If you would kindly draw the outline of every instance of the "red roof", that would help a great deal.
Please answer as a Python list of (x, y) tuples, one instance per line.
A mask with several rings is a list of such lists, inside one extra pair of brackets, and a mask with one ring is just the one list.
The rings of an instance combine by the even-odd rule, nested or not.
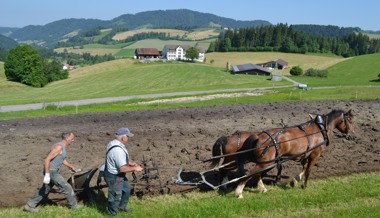
[(156, 56), (160, 55), (158, 50), (155, 48), (137, 48), (136, 50), (136, 54), (141, 55), (158, 55)]

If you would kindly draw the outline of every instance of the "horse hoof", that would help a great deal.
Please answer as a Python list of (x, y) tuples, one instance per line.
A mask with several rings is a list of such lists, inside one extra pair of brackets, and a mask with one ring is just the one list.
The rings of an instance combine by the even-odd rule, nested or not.
[(296, 182), (292, 181), (291, 180), (290, 185), (293, 189), (295, 187), (295, 183)]

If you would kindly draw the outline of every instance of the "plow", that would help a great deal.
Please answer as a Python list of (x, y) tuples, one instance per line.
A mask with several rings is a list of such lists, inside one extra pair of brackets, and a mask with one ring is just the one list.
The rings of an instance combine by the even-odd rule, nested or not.
[[(261, 177), (272, 169), (277, 168), (276, 183), (281, 177), (282, 165), (290, 160), (300, 162), (305, 167), (313, 159), (308, 159), (311, 153), (321, 155), (329, 142), (329, 134), (333, 134), (333, 129), (337, 128), (341, 133), (346, 134), (350, 132), (351, 122), (349, 114), (338, 111), (331, 111), (334, 116), (326, 117), (324, 121), (321, 116), (317, 116), (305, 123), (299, 125), (288, 127), (276, 128), (260, 132), (248, 132), (249, 136), (244, 138), (244, 145), (240, 145), (244, 133), (235, 133), (232, 137), (238, 137), (231, 146), (234, 148), (233, 152), (215, 155), (213, 149), (213, 157), (205, 160), (192, 161), (190, 169), (197, 163), (203, 164), (211, 161), (217, 163), (213, 168), (200, 171), (188, 171), (188, 166), (172, 167), (160, 167), (153, 157), (142, 155), (141, 165), (144, 171), (137, 173), (128, 173), (127, 177), (131, 185), (131, 194), (140, 197), (147, 195), (169, 194), (180, 192), (178, 186), (190, 186), (189, 190), (202, 186), (206, 186), (214, 190), (230, 184), (243, 181), (247, 182), (251, 177), (255, 177), (261, 180)], [(75, 173), (67, 180), (72, 186), (75, 193), (83, 195), (90, 202), (95, 199), (96, 192), (101, 192), (106, 185), (102, 177), (103, 166)], [(229, 181), (220, 182), (218, 173), (222, 170), (230, 171), (237, 168), (240, 172), (240, 175), (233, 178)], [(99, 170), (97, 181), (95, 186), (91, 187), (91, 180), (97, 170)], [(169, 179), (165, 178), (160, 174), (164, 170), (169, 170), (169, 174), (175, 175)], [(247, 163), (252, 165), (249, 170), (244, 169)], [(328, 127), (328, 123), (333, 123), (335, 126)], [(328, 122), (328, 119), (334, 119), (334, 122)], [(197, 169), (205, 169), (205, 165)], [(301, 178), (305, 171), (303, 171), (300, 175)], [(303, 185), (306, 187), (306, 181)], [(289, 137), (290, 133), (294, 134)]]

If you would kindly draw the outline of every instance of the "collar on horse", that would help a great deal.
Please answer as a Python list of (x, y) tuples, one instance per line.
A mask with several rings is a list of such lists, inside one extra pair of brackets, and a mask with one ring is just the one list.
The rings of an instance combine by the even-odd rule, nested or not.
[(322, 116), (318, 114), (317, 115), (314, 120), (314, 121), (318, 126), (320, 129), (324, 139), (324, 142), (326, 142), (326, 146), (329, 145), (329, 138), (327, 134), (327, 127), (326, 129), (327, 123), (327, 116), (325, 116), (325, 121), (324, 121)]

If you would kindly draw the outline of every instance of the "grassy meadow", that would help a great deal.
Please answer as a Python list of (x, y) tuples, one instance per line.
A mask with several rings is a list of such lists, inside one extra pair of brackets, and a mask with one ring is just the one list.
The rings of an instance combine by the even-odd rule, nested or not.
[[(273, 87), (291, 85), (291, 83), (285, 80), (278, 82), (271, 81), (269, 76), (233, 75), (225, 71), (226, 61), (231, 64), (254, 63), (281, 58), (288, 61), (293, 65), (299, 65), (306, 69), (310, 67), (329, 70), (328, 78), (290, 77), (298, 82), (305, 83), (312, 89), (316, 87), (331, 86), (379, 86), (378, 73), (375, 69), (380, 69), (380, 54), (374, 54), (345, 59), (331, 56), (289, 54), (262, 52), (257, 53), (211, 53), (206, 55), (207, 60), (214, 59), (214, 63), (185, 63), (181, 62), (165, 63), (160, 62), (143, 64), (131, 59), (121, 59), (84, 67), (71, 71), (68, 79), (52, 83), (43, 88), (34, 88), (6, 80), (4, 73), (3, 63), (0, 64), (0, 105), (7, 105), (33, 103), (45, 103), (70, 100), (124, 96), (160, 93), (217, 90), (243, 88)], [(368, 90), (380, 97), (378, 88)], [(285, 95), (289, 95), (287, 91), (283, 91)], [(337, 91), (331, 90), (331, 94)], [(366, 92), (364, 89), (359, 92)]]
[[(284, 186), (275, 186), (267, 185), (268, 193), (258, 193), (255, 187), (246, 187), (243, 193), (244, 199), (237, 199), (234, 195), (234, 190), (223, 195), (216, 191), (202, 192), (193, 192), (153, 197), (143, 197), (141, 200), (132, 195), (129, 205), (134, 210), (128, 214), (120, 213), (114, 217), (122, 217), (139, 218), (143, 217), (166, 218), (189, 218), (200, 217), (221, 218), (228, 217), (232, 218), (255, 217), (266, 217), (279, 218), (288, 217), (343, 218), (347, 217), (356, 218), (360, 218), (364, 217), (373, 218), (380, 216), (380, 212), (379, 208), (380, 204), (380, 173), (376, 172), (338, 177), (330, 177), (325, 179), (309, 180), (308, 189), (301, 189), (300, 187), (292, 188), (288, 185)], [(108, 217), (105, 211), (106, 207), (106, 199), (92, 205), (86, 205), (82, 208), (74, 212), (63, 206), (43, 206), (39, 207), (40, 212), (36, 214), (27, 213), (22, 211), (20, 207), (6, 208), (0, 209), (0, 217), (34, 217), (38, 218), (53, 217)]]
[[(290, 67), (300, 65), (304, 70), (309, 68), (326, 69), (330, 72), (327, 78), (290, 77), (296, 81), (308, 84), (311, 90), (300, 90), (293, 87), (289, 88), (273, 89), (259, 96), (242, 96), (191, 102), (158, 103), (142, 105), (133, 104), (144, 101), (148, 102), (158, 99), (135, 99), (127, 101), (76, 107), (48, 107), (44, 110), (18, 112), (0, 113), (0, 119), (35, 116), (62, 115), (70, 113), (127, 110), (154, 109), (168, 107), (195, 106), (242, 103), (288, 101), (378, 99), (380, 95), (380, 84), (377, 69), (380, 69), (380, 54), (367, 55), (345, 59), (335, 56), (290, 54), (263, 52), (255, 53), (206, 53), (207, 63), (152, 63), (142, 64), (130, 59), (122, 59), (84, 67), (71, 71), (68, 79), (52, 83), (43, 88), (34, 88), (6, 80), (3, 67), (4, 63), (0, 63), (0, 106), (5, 105), (60, 101), (119, 96), (139, 95), (143, 94), (242, 88), (272, 87), (290, 85), (286, 80), (275, 82), (264, 76), (232, 75), (225, 70), (227, 61), (232, 65), (248, 63), (258, 63), (281, 58), (289, 62)], [(222, 195), (215, 191), (203, 193), (195, 192), (161, 196), (139, 199), (133, 196), (130, 201), (130, 206), (134, 209), (127, 217), (185, 217), (311, 217), (380, 217), (380, 172), (375, 172), (341, 177), (334, 177), (309, 181), (308, 189), (268, 186), (268, 193), (258, 193), (254, 188), (248, 187), (244, 190), (244, 199), (237, 200), (233, 192)], [(105, 217), (106, 201), (85, 207), (73, 212), (62, 206), (42, 206), (39, 214), (27, 214), (18, 207), (0, 209), (0, 217)], [(316, 89), (325, 86), (337, 86), (331, 89)], [(280, 73), (287, 75), (289, 68)], [(115, 217), (125, 217), (124, 213)]]
[(201, 40), (209, 38), (214, 38), (219, 36), (219, 32), (215, 29), (198, 29), (194, 31), (189, 31), (174, 29), (140, 29), (136, 30), (132, 30), (118, 33), (112, 39), (117, 41), (122, 40), (124, 40), (137, 34), (144, 33), (154, 32), (155, 33), (165, 33), (171, 37), (177, 37), (182, 38), (186, 40)]
[(238, 88), (244, 88), (287, 85), (291, 85), (288, 81), (272, 82), (269, 77), (261, 76), (257, 77), (253, 76), (234, 76), (222, 69), (213, 67), (209, 65), (194, 63), (194, 64), (178, 62), (179, 63), (154, 63), (142, 64), (136, 61), (128, 59), (121, 59), (91, 66), (85, 67), (70, 71), (70, 75), (68, 79), (52, 83), (43, 88), (34, 88), (22, 85), (12, 82), (6, 81), (3, 68), (0, 69), (0, 105), (22, 104), (27, 103), (46, 102), (109, 97), (135, 95), (144, 94), (208, 90)]

